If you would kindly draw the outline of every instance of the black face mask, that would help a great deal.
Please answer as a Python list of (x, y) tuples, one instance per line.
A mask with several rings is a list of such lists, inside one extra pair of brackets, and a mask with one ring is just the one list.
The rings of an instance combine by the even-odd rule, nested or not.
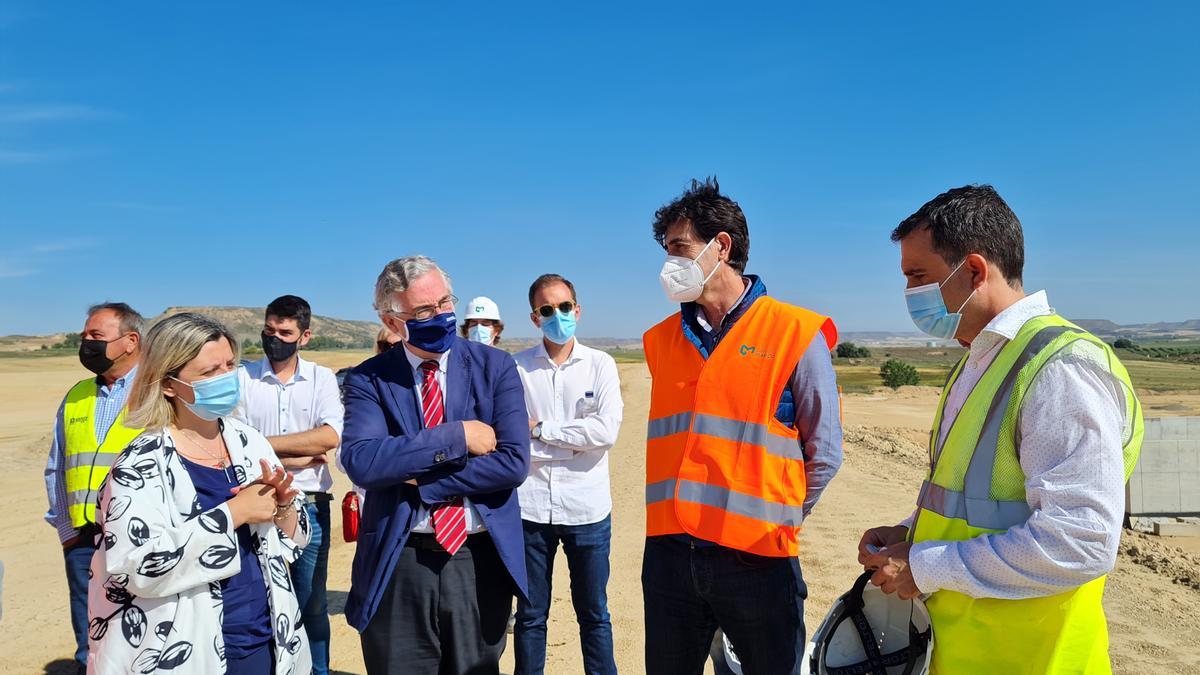
[(82, 339), (79, 348), (79, 360), (84, 367), (98, 376), (106, 372), (115, 364), (113, 360), (108, 358), (106, 352), (109, 341), (94, 339)]
[(261, 343), (265, 354), (270, 361), (278, 363), (286, 361), (292, 357), (296, 352), (298, 347), (298, 341), (294, 342), (285, 342), (276, 336), (263, 333), (261, 337)]

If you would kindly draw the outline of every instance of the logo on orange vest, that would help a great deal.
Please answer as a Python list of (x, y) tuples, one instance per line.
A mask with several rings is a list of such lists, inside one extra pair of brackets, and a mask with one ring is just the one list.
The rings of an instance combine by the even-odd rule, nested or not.
[(751, 356), (764, 359), (775, 359), (775, 353), (756, 353), (756, 346), (742, 344), (739, 349), (739, 353), (743, 356)]

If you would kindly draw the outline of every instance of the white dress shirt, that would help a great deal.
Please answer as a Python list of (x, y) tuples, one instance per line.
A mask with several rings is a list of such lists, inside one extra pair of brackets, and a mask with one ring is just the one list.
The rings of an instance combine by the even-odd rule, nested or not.
[(623, 404), (615, 361), (609, 354), (583, 345), (575, 340), (570, 357), (559, 366), (551, 360), (543, 343), (514, 355), (525, 392), (525, 398), (530, 417), (542, 422), (541, 439), (532, 439), (530, 477), (517, 489), (523, 519), (544, 524), (583, 525), (599, 522), (609, 515), (612, 507), (609, 472), (609, 451), (616, 441), (623, 415)]
[[(1017, 427), (1020, 464), (1025, 474), (1026, 498), (1033, 515), (1026, 522), (999, 534), (989, 534), (958, 542), (927, 541), (912, 546), (909, 560), (916, 585), (924, 593), (950, 589), (977, 598), (1021, 599), (1058, 594), (1110, 572), (1115, 562), (1123, 518), (1124, 492), (1123, 445), (1130, 435), (1132, 411), (1127, 410), (1123, 383), (1105, 369), (1106, 351), (1086, 341), (1077, 341), (1054, 356), (1035, 377), (1020, 409)], [(969, 394), (1006, 343), (1014, 338), (1028, 320), (1053, 313), (1044, 291), (1026, 297), (994, 318), (971, 345), (963, 371), (947, 395), (945, 412), (938, 436), (939, 450)]]
[[(426, 360), (410, 352), (406, 345), (398, 348), (403, 349), (413, 371), (418, 408), (423, 412), (423, 399), (422, 394), (424, 378), (424, 372), (420, 367)], [(470, 534), (486, 531), (486, 526), (469, 499), (464, 497), (463, 500), (466, 530)], [(451, 395), (446, 386), (446, 378), (449, 350), (438, 357), (438, 369), (435, 376), (441, 390), (444, 408), (448, 408)], [(413, 533), (435, 533), (430, 509), (423, 504), (417, 509), (415, 525), (409, 530)]]
[[(268, 437), (309, 431), (328, 424), (341, 438), (343, 426), (344, 410), (336, 377), (330, 369), (299, 357), (295, 373), (287, 383), (281, 382), (272, 368), (268, 359), (264, 358), (240, 367), (238, 373), (241, 398), (233, 416)], [(294, 478), (293, 485), (307, 493), (331, 491), (333, 482), (327, 463), (318, 466), (301, 469), (288, 469)]]

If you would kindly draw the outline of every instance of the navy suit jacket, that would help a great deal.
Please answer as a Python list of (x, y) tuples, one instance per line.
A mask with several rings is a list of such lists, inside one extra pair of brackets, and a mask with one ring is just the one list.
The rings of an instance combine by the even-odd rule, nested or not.
[[(448, 355), (444, 424), (424, 429), (415, 377), (401, 345), (361, 363), (347, 375), (343, 387), (345, 415), (341, 462), (352, 481), (367, 490), (352, 571), (352, 583), (345, 610), (348, 622), (361, 632), (374, 616), (422, 502), (429, 507), (456, 497), (469, 497), (487, 528), (518, 593), (527, 594), (527, 582), (521, 517), (516, 490), (528, 477), (530, 460), (528, 414), (515, 361), (506, 352), (456, 337)], [(481, 457), (468, 454), (462, 420), (478, 420), (493, 427), (497, 438), (497, 450)], [(405, 484), (413, 478), (419, 485)]]

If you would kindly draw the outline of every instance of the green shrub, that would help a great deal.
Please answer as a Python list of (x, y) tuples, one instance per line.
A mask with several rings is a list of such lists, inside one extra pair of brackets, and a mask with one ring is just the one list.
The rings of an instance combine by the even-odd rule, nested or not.
[(881, 366), (880, 375), (884, 385), (894, 389), (907, 385), (917, 385), (920, 381), (919, 375), (915, 367), (898, 359), (890, 359)]
[(837, 349), (836, 353), (838, 358), (869, 358), (871, 354), (869, 349), (865, 347), (861, 347), (852, 342), (844, 342), (837, 345)]

